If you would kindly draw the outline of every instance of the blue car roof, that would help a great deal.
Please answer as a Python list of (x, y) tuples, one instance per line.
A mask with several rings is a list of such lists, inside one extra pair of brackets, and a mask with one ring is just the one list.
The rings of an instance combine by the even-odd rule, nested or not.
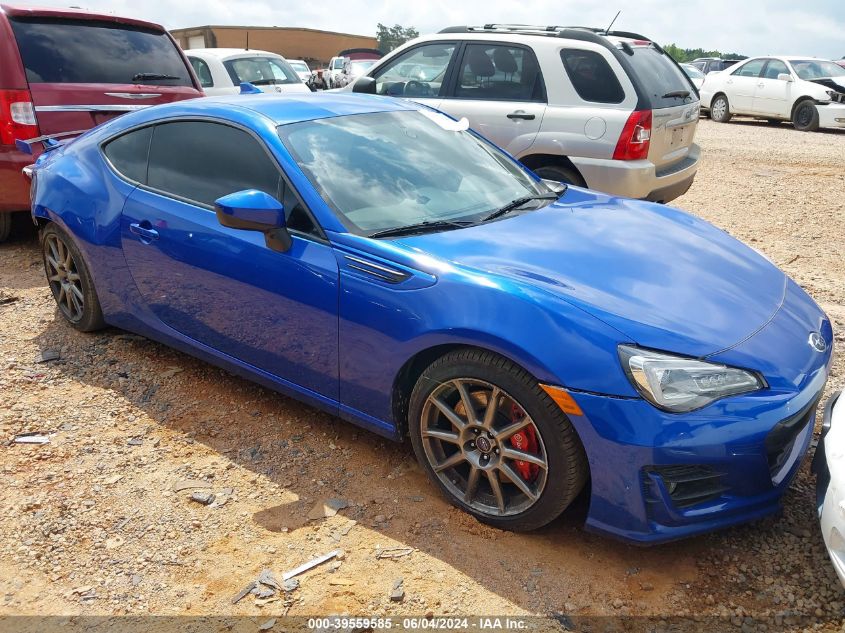
[[(183, 112), (194, 107), (206, 114), (224, 114), (233, 106), (250, 109), (269, 118), (277, 125), (282, 125), (304, 121), (340, 116), (382, 112), (418, 110), (420, 106), (404, 100), (388, 97), (348, 93), (324, 93), (285, 95), (264, 94), (250, 95), (236, 95), (221, 97), (211, 97), (174, 103), (173, 107)], [(160, 105), (159, 114), (164, 109)]]

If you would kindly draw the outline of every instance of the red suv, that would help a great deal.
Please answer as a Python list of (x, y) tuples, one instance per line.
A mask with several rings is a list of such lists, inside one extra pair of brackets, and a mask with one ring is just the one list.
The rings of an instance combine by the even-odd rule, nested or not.
[(0, 243), (7, 238), (11, 227), (11, 213), (29, 209), (29, 184), (21, 171), (33, 158), (16, 150), (15, 141), (86, 130), (123, 113), (152, 105), (203, 96), (202, 90), (186, 58), (173, 38), (161, 26), (143, 21), (68, 9), (39, 9), (0, 5)]

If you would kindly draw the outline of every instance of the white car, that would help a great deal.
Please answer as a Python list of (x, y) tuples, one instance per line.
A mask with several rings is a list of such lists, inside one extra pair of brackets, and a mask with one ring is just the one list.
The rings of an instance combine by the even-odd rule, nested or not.
[(817, 496), (822, 535), (837, 575), (845, 587), (845, 398), (840, 391), (829, 400), (824, 410), (822, 435), (819, 440), (812, 466), (817, 478)]
[(339, 78), (343, 70), (344, 65), (348, 59), (343, 56), (332, 57), (326, 69), (323, 73), (323, 77), (328, 89), (338, 88), (341, 87), (339, 83)]
[(274, 53), (264, 51), (241, 49), (208, 48), (206, 49), (188, 49), (185, 53), (195, 72), (206, 95), (215, 96), (239, 93), (241, 82), (247, 82), (268, 93), (306, 93), (311, 92), (284, 58)]
[(702, 110), (709, 111), (712, 121), (728, 122), (734, 114), (764, 119), (774, 124), (789, 120), (798, 131), (814, 131), (820, 128), (845, 128), (845, 69), (828, 60), (806, 57), (759, 57), (745, 60), (723, 71), (708, 74), (700, 91)]
[(303, 82), (307, 82), (310, 77), (312, 72), (307, 64), (304, 60), (292, 59), (287, 59), (288, 64), (290, 65), (300, 78)]
[(347, 59), (341, 72), (335, 79), (337, 87), (344, 87), (356, 81), (361, 76), (367, 72), (378, 60), (368, 60), (368, 59), (357, 60)]

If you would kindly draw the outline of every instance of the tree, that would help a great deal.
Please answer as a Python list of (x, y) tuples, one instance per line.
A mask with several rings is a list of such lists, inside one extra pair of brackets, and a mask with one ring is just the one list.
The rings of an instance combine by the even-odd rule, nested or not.
[(384, 54), (386, 54), (410, 40), (419, 37), (419, 33), (417, 29), (413, 27), (403, 27), (397, 24), (392, 27), (379, 23), (377, 26), (377, 37), (379, 50)]
[(681, 48), (673, 43), (663, 47), (665, 51), (679, 63), (683, 63), (691, 61), (698, 58), (709, 57), (714, 57), (724, 59), (733, 59), (742, 60), (748, 57), (735, 53), (723, 53), (715, 50), (707, 51), (701, 48), (690, 49), (688, 48)]

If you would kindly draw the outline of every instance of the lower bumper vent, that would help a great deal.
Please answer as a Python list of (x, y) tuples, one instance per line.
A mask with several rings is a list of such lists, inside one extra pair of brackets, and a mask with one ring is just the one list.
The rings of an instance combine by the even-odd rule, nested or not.
[(645, 468), (644, 491), (646, 500), (651, 503), (657, 503), (661, 500), (654, 477), (659, 477), (667, 491), (672, 502), (677, 508), (685, 508), (706, 502), (717, 498), (730, 489), (722, 483), (723, 473), (718, 472), (707, 466), (699, 465), (672, 465), (668, 466), (653, 466)]

